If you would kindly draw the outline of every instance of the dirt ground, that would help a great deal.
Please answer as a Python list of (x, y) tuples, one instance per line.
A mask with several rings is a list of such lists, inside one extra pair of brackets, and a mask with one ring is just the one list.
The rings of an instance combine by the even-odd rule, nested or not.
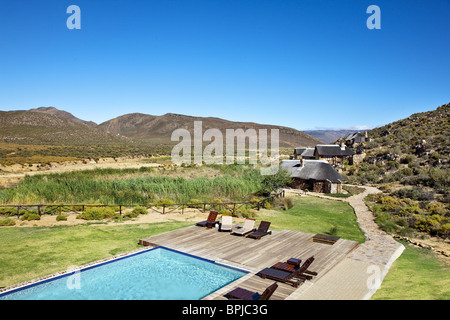
[[(194, 223), (201, 221), (206, 220), (209, 210), (205, 213), (198, 209), (184, 209), (182, 213), (178, 210), (164, 214), (159, 213), (149, 209), (147, 215), (140, 215), (136, 218), (130, 219), (123, 219), (122, 221), (106, 220), (99, 221), (97, 220), (90, 220), (76, 219), (77, 213), (66, 213), (67, 221), (56, 221), (56, 215), (42, 215), (40, 220), (28, 221), (22, 221), (14, 217), (10, 217), (16, 221), (16, 225), (12, 227), (41, 227), (64, 226), (71, 226), (90, 223), (100, 223), (113, 226), (120, 224), (129, 224), (152, 223), (175, 221), (190, 221)], [(243, 223), (244, 218), (233, 218), (234, 222), (238, 224)]]
[(103, 223), (107, 225), (129, 224), (148, 223), (152, 223), (174, 221), (191, 221), (195, 222), (205, 220), (208, 214), (196, 209), (186, 209), (183, 213), (179, 212), (173, 212), (165, 214), (161, 214), (150, 210), (148, 214), (144, 215), (140, 215), (136, 218), (130, 219), (123, 219), (122, 221), (106, 220), (91, 220), (77, 219), (77, 213), (66, 213), (67, 221), (56, 221), (56, 215), (42, 215), (40, 220), (26, 221), (22, 221), (14, 217), (10, 217), (16, 221), (15, 227), (41, 227), (64, 226), (70, 226), (91, 223)]

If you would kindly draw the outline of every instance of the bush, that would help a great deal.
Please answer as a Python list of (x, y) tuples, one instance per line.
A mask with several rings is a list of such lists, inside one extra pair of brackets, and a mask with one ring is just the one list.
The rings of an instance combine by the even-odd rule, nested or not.
[(409, 155), (405, 155), (400, 159), (400, 163), (404, 164), (408, 164), (412, 163), (415, 157), (412, 155), (411, 155), (407, 154)]
[(283, 200), (284, 210), (288, 210), (292, 208), (294, 205), (293, 206), (293, 202), (292, 198), (288, 197), (287, 197), (283, 198)]
[(252, 207), (253, 208), (257, 208), (258, 206), (259, 201), (260, 203), (260, 199), (256, 197), (251, 197), (248, 201)]
[(376, 218), (375, 220), (382, 230), (388, 233), (395, 232), (398, 230), (398, 227), (394, 220), (392, 216), (385, 212), (376, 212)]
[(395, 197), (389, 196), (383, 196), (377, 201), (383, 205), (382, 208), (383, 210), (388, 211), (395, 212), (400, 205), (399, 201), (394, 198)]
[(123, 217), (126, 218), (135, 218), (139, 216), (141, 214), (148, 214), (147, 208), (145, 207), (140, 206), (136, 206), (132, 211), (124, 214)]
[(125, 213), (123, 216), (123, 218), (135, 218), (139, 216), (139, 213), (135, 212), (134, 213), (134, 209), (133, 211)]
[(422, 196), (422, 192), (420, 190), (414, 189), (401, 189), (391, 193), (394, 195), (400, 198), (405, 199), (403, 198), (408, 198), (413, 200), (417, 200)]
[(265, 196), (269, 195), (273, 192), (277, 192), (280, 189), (288, 185), (292, 180), (289, 173), (285, 170), (280, 169), (276, 174), (272, 175), (268, 175), (264, 176), (261, 182), (262, 187), (260, 191), (259, 190), (259, 195)]
[(426, 210), (431, 213), (434, 214), (440, 214), (442, 215), (446, 213), (447, 212), (447, 208), (446, 210), (445, 205), (439, 202), (433, 202), (435, 203), (430, 203), (430, 204), (426, 206)]
[(156, 202), (156, 206), (159, 207), (166, 206), (164, 207), (170, 206), (176, 204), (170, 199), (160, 199)]
[(202, 201), (198, 199), (191, 199), (189, 202), (188, 207), (191, 208), (196, 208), (198, 209), (203, 208), (203, 201)]
[(439, 236), (446, 238), (448, 238), (450, 235), (450, 223), (446, 223), (442, 225), (441, 226), (437, 232)]
[(286, 197), (284, 198), (276, 198), (273, 203), (273, 206), (276, 208), (284, 210), (288, 210), (292, 208), (293, 206), (293, 199), (290, 197)]
[(85, 212), (77, 216), (77, 219), (92, 220), (101, 220), (110, 218), (115, 219), (120, 218), (120, 214), (115, 212), (114, 207), (89, 207), (87, 208), (86, 208)]
[(402, 177), (403, 176), (411, 176), (413, 174), (413, 170), (412, 169), (407, 167), (408, 168), (403, 168), (399, 170), (399, 171)]
[(17, 209), (13, 207), (0, 207), (0, 215), (3, 215), (7, 217), (18, 214), (17, 213)]
[(31, 221), (36, 220), (40, 220), (40, 216), (39, 214), (32, 211), (30, 212), (26, 211), (20, 218), (20, 220), (25, 221), (23, 220)]
[(59, 214), (61, 215), (59, 215), (56, 217), (56, 221), (67, 221), (67, 217), (63, 215)]
[(13, 219), (9, 218), (4, 218), (6, 219), (0, 219), (0, 226), (13, 226), (15, 225), (15, 221)]
[(431, 235), (441, 235), (448, 234), (449, 229), (449, 220), (444, 217), (440, 215), (435, 214), (430, 216), (416, 216), (417, 222), (416, 220), (415, 228), (420, 231), (428, 233)]
[(147, 208), (145, 207), (140, 206), (136, 206), (132, 211), (132, 213), (137, 215), (141, 214), (145, 215), (143, 214), (148, 214)]
[(236, 210), (235, 215), (238, 216), (246, 218), (251, 218), (257, 213), (251, 207), (247, 205), (243, 205)]
[(398, 213), (401, 216), (409, 216), (409, 215), (417, 213), (418, 214), (422, 213), (422, 211), (419, 206), (418, 204), (409, 204), (400, 209)]

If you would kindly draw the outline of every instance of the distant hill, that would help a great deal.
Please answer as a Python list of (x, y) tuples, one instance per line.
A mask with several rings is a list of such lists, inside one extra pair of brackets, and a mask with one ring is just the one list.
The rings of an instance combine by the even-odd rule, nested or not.
[(45, 112), (29, 110), (31, 111), (0, 111), (0, 141), (7, 142), (34, 144), (91, 144), (114, 143), (125, 143), (130, 140), (127, 138), (111, 134), (83, 122)]
[(358, 130), (353, 130), (342, 129), (338, 130), (306, 130), (302, 131), (328, 144), (336, 141), (340, 138), (345, 137), (352, 133), (358, 132)]
[[(156, 116), (139, 113), (127, 114), (105, 122), (99, 125), (93, 122), (80, 119), (68, 112), (52, 107), (42, 107), (33, 109), (18, 111), (0, 111), (0, 142), (32, 145), (77, 146), (84, 146), (83, 151), (78, 150), (78, 158), (83, 154), (99, 156), (104, 155), (113, 155), (118, 156), (125, 151), (136, 156), (143, 149), (143, 154), (162, 153), (167, 153), (176, 142), (171, 141), (172, 132), (180, 127), (190, 130), (193, 137), (194, 121), (202, 121), (203, 131), (212, 128), (220, 129), (225, 139), (227, 129), (241, 129), (246, 130), (250, 128), (257, 129), (267, 129), (270, 136), (270, 129), (279, 129), (280, 147), (292, 148), (301, 146), (310, 147), (323, 142), (303, 132), (290, 128), (272, 125), (265, 125), (247, 122), (235, 122), (213, 117), (196, 117), (170, 113), (160, 116)], [(5, 153), (19, 155), (21, 159), (27, 158), (26, 152), (10, 146), (3, 146), (0, 155)], [(74, 155), (73, 148), (57, 154)], [(104, 147), (107, 145), (115, 145), (114, 149)], [(53, 153), (47, 150), (48, 155)]]
[(197, 117), (185, 115), (169, 113), (161, 116), (156, 116), (138, 113), (133, 113), (118, 117), (100, 124), (98, 127), (107, 132), (118, 134), (128, 137), (134, 140), (162, 142), (166, 141), (170, 141), (171, 135), (175, 129), (182, 128), (189, 130), (193, 137), (193, 131), (194, 121), (202, 121), (202, 127), (203, 131), (212, 128), (220, 129), (225, 139), (226, 129), (254, 129), (258, 131), (260, 129), (267, 129), (270, 136), (270, 129), (279, 129), (280, 147), (297, 147), (302, 146), (307, 147), (311, 147), (324, 142), (311, 136), (304, 132), (287, 127), (259, 124), (251, 122), (235, 122), (213, 117)]
[(27, 111), (36, 112), (40, 112), (48, 114), (50, 114), (63, 118), (86, 124), (92, 127), (96, 127), (97, 125), (95, 122), (82, 120), (76, 117), (70, 113), (66, 111), (57, 109), (58, 108), (52, 107), (40, 107), (38, 108), (30, 109)]

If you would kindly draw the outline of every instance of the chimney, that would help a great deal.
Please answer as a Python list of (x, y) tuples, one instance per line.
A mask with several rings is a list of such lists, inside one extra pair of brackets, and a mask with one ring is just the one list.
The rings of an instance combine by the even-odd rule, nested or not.
[(340, 149), (344, 151), (345, 150), (345, 146), (344, 142), (341, 142), (340, 148), (342, 148)]

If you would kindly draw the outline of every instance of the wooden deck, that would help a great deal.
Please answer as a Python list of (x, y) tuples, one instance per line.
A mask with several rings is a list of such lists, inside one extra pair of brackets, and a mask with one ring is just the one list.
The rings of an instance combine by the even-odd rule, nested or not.
[[(299, 258), (304, 261), (313, 255), (315, 259), (309, 270), (319, 273), (312, 280), (308, 280), (304, 285), (309, 282), (313, 283), (325, 274), (341, 261), (358, 246), (358, 242), (340, 239), (332, 245), (311, 241), (314, 234), (310, 234), (287, 230), (275, 231), (259, 240), (232, 235), (228, 232), (219, 232), (216, 228), (208, 229), (195, 226), (191, 226), (142, 239), (138, 242), (143, 246), (162, 246), (225, 264), (248, 270), (249, 274), (204, 298), (205, 299), (226, 299), (224, 295), (238, 286), (250, 290), (261, 293), (275, 281), (258, 277), (255, 273), (280, 261), (286, 261), (291, 258)], [(273, 300), (285, 300), (297, 289), (292, 286), (278, 282), (279, 286), (271, 298)]]

